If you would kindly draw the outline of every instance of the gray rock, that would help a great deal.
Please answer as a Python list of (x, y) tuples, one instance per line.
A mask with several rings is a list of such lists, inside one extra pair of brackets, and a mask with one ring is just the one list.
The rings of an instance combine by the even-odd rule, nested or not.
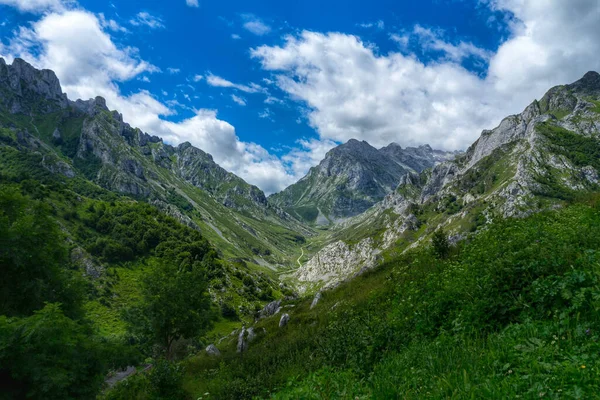
[(52, 138), (55, 143), (58, 144), (62, 143), (62, 137), (60, 131), (57, 129), (59, 128), (55, 128), (54, 132), (53, 130)]
[(281, 300), (278, 300), (271, 302), (264, 306), (262, 310), (260, 311), (259, 318), (263, 318), (271, 316), (276, 314), (280, 311), (281, 307)]
[(248, 335), (245, 326), (243, 326), (238, 336), (237, 351), (239, 353), (241, 353), (247, 350), (248, 346), (248, 342), (249, 342), (247, 337)]
[(285, 326), (289, 323), (290, 317), (288, 313), (282, 315), (279, 324), (279, 328), (281, 328)]
[(317, 292), (313, 299), (312, 303), (311, 304), (310, 309), (313, 309), (318, 303), (321, 298), (322, 295), (320, 291), (318, 292)]
[(53, 112), (67, 107), (68, 103), (67, 97), (62, 91), (59, 81), (54, 72), (50, 70), (38, 70), (20, 58), (16, 58), (11, 65), (6, 64), (5, 60), (0, 57), (0, 85), (8, 91), (0, 94), (0, 104), (2, 104), (13, 113), (22, 113), (32, 111), (46, 113)]
[(86, 275), (96, 279), (100, 278), (106, 269), (100, 264), (95, 261), (90, 254), (83, 249), (79, 247), (75, 247), (71, 252), (71, 261), (74, 265), (79, 267), (84, 270)]
[(217, 357), (221, 355), (220, 351), (218, 349), (214, 344), (211, 344), (207, 346), (205, 350), (209, 356), (217, 356)]

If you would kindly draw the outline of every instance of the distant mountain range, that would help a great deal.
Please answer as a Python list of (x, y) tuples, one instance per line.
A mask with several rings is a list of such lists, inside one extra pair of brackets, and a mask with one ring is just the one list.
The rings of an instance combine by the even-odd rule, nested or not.
[[(498, 127), (483, 132), (478, 140), (464, 153), (438, 151), (427, 145), (403, 148), (394, 143), (378, 150), (365, 141), (351, 140), (329, 151), (323, 160), (304, 177), (286, 189), (267, 198), (261, 190), (217, 165), (210, 155), (188, 143), (173, 146), (126, 123), (119, 112), (109, 110), (102, 98), (71, 101), (63, 92), (56, 76), (51, 70), (38, 70), (19, 58), (10, 65), (0, 58), (0, 154), (11, 152), (39, 157), (37, 166), (65, 179), (82, 179), (109, 191), (151, 204), (201, 233), (216, 247), (225, 259), (242, 261), (255, 269), (288, 273), (281, 278), (303, 290), (334, 284), (382, 261), (391, 252), (400, 252), (427, 240), (435, 229), (444, 228), (455, 241), (471, 235), (495, 219), (527, 215), (537, 211), (557, 207), (575, 196), (598, 190), (600, 165), (600, 74), (591, 71), (575, 83), (552, 88), (540, 100), (533, 101), (522, 113), (505, 118)], [(6, 170), (18, 170), (15, 162), (5, 158), (1, 166)]]

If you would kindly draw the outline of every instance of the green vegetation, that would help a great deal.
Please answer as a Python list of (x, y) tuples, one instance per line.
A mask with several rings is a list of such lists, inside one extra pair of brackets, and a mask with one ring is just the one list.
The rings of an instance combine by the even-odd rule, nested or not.
[(210, 306), (210, 299), (206, 292), (205, 268), (214, 262), (214, 253), (209, 250), (208, 246), (204, 246), (204, 251), (184, 255), (186, 261), (178, 265), (172, 262), (154, 262), (143, 278), (142, 291), (142, 300), (139, 305), (135, 305), (128, 311), (131, 330), (151, 344), (159, 345), (169, 361), (173, 358), (173, 342), (180, 339), (188, 339), (200, 336), (208, 330), (211, 321)]
[(0, 263), (2, 270), (0, 333), (0, 390), (5, 398), (87, 398), (98, 392), (107, 369), (121, 366), (136, 359), (136, 350), (97, 335), (87, 321), (83, 319), (81, 311), (84, 289), (83, 280), (78, 272), (69, 268), (64, 238), (52, 218), (50, 207), (22, 195), (14, 186), (0, 188)]
[(600, 202), (596, 199), (585, 204), (573, 205), (563, 210), (543, 213), (521, 220), (508, 220), (494, 224), (471, 241), (453, 248), (446, 260), (437, 258), (432, 250), (415, 250), (332, 291), (325, 292), (318, 306), (310, 311), (310, 300), (296, 302), (289, 324), (284, 328), (277, 328), (278, 318), (259, 321), (255, 329), (266, 329), (267, 334), (257, 338), (243, 356), (235, 353), (233, 340), (222, 352), (222, 360), (200, 355), (187, 361), (184, 386), (191, 397), (196, 398), (207, 392), (215, 398), (350, 398), (530, 398), (544, 396), (555, 398), (594, 398), (600, 389), (600, 343)]
[(600, 170), (600, 142), (595, 138), (587, 137), (548, 123), (538, 125), (538, 130), (550, 140), (553, 146), (553, 150), (559, 154), (563, 155), (573, 162), (577, 166), (593, 166), (596, 170)]

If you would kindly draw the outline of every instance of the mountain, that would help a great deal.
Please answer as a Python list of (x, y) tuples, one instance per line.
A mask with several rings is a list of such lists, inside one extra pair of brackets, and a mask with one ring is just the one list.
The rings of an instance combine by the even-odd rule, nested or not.
[(273, 268), (291, 263), (290, 254), (311, 234), (311, 230), (269, 202), (261, 190), (217, 165), (210, 155), (186, 142), (176, 146), (166, 144), (159, 137), (150, 135), (130, 126), (117, 111), (109, 111), (103, 98), (71, 101), (63, 94), (57, 76), (51, 70), (38, 70), (19, 58), (10, 65), (0, 58), (0, 124), (12, 132), (15, 148), (22, 152), (38, 152), (43, 154), (42, 164), (46, 169), (69, 178), (81, 176), (108, 190), (148, 202), (200, 232), (219, 248), (225, 257), (241, 259), (257, 266)]
[(335, 148), (297, 184), (267, 199), (262, 191), (217, 165), (210, 155), (186, 142), (175, 147), (126, 123), (119, 112), (109, 110), (103, 98), (69, 101), (53, 71), (36, 69), (19, 58), (9, 66), (0, 58), (0, 262), (3, 274), (0, 307), (0, 387), (9, 397), (64, 398), (113, 398), (310, 398), (316, 395), (331, 398), (498, 398), (558, 396), (593, 399), (598, 387), (600, 325), (597, 314), (600, 282), (600, 74), (591, 71), (577, 82), (552, 88), (541, 99), (482, 134), (465, 153), (445, 153), (426, 146), (403, 148), (393, 143), (379, 150), (355, 139)]
[(336, 285), (341, 281), (381, 263), (392, 254), (397, 254), (427, 241), (435, 230), (444, 229), (454, 242), (473, 235), (493, 221), (510, 217), (523, 217), (539, 211), (560, 207), (579, 196), (599, 190), (600, 155), (600, 75), (596, 72), (590, 72), (574, 83), (551, 88), (540, 100), (533, 101), (522, 113), (504, 118), (497, 128), (483, 131), (480, 137), (464, 154), (418, 173), (412, 172), (404, 175), (397, 188), (369, 210), (336, 226), (327, 238), (309, 251), (313, 255), (293, 274), (306, 288)]
[(327, 225), (360, 214), (381, 200), (396, 188), (401, 177), (409, 172), (420, 172), (454, 156), (453, 154), (434, 150), (427, 144), (414, 149), (410, 147), (403, 149), (397, 144), (393, 143), (388, 146), (378, 150), (366, 142), (353, 139), (329, 151), (319, 165), (310, 169), (309, 173), (297, 182), (279, 193), (270, 196), (269, 201), (302, 220), (319, 225)]

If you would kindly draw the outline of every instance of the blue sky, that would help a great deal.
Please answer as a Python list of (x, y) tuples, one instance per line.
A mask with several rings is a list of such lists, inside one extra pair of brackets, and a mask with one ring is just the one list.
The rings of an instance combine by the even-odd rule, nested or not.
[(333, 146), (354, 137), (381, 147), (393, 141), (405, 146), (428, 143), (437, 148), (464, 149), (485, 129), (497, 125), (502, 117), (520, 110), (554, 84), (571, 82), (590, 69), (599, 69), (600, 6), (598, 0), (550, 1), (535, 0), (371, 1), (260, 1), (124, 1), (0, 0), (0, 55), (10, 60), (19, 56), (39, 67), (55, 69), (69, 98), (104, 96), (109, 106), (123, 112), (125, 120), (174, 144), (188, 140), (213, 155), (217, 162), (268, 192), (277, 191), (303, 176)]

